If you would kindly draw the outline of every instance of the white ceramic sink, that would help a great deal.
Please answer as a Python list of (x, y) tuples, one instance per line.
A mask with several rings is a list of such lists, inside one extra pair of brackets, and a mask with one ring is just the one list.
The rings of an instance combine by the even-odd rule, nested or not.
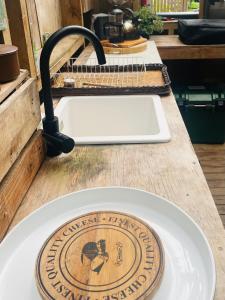
[(159, 96), (151, 95), (131, 95), (127, 96), (80, 96), (66, 97), (62, 98), (54, 113), (59, 117), (60, 131), (65, 134), (73, 138), (77, 144), (105, 144), (128, 143), (149, 143), (168, 142), (170, 139), (170, 134), (167, 123)]

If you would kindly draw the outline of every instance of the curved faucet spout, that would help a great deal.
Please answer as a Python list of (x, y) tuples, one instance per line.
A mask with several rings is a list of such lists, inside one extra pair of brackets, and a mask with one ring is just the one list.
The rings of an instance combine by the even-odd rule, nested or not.
[[(59, 132), (58, 119), (54, 116), (54, 112), (52, 96), (51, 88), (50, 71), (49, 72), (50, 64), (50, 57), (52, 52), (54, 48), (60, 40), (69, 35), (75, 35), (75, 34), (84, 36), (87, 39), (93, 44), (97, 57), (99, 65), (105, 64), (106, 62), (104, 51), (102, 46), (97, 36), (93, 32), (86, 28), (79, 26), (67, 26), (55, 32), (46, 42), (42, 50), (40, 61), (40, 69), (42, 85), (42, 96), (44, 103), (45, 113), (45, 117), (43, 120), (43, 127), (46, 138), (50, 135), (54, 135)], [(54, 149), (56, 150), (50, 151), (51, 156), (59, 154), (63, 152), (59, 149)], [(61, 144), (56, 142), (55, 145), (52, 145), (52, 139), (51, 142), (51, 147), (55, 146), (57, 148), (57, 144)], [(72, 148), (73, 150), (74, 144)]]
[(104, 51), (102, 46), (97, 36), (93, 32), (86, 28), (79, 26), (67, 26), (57, 31), (52, 35), (49, 38), (46, 42), (42, 50), (40, 58), (40, 69), (42, 85), (42, 94), (44, 102), (45, 107), (46, 119), (51, 120), (49, 119), (54, 119), (54, 112), (53, 107), (51, 90), (50, 73), (49, 69), (50, 65), (50, 57), (52, 52), (54, 48), (60, 40), (69, 35), (81, 35), (88, 39), (93, 44), (98, 59), (98, 63), (102, 65), (106, 63)]

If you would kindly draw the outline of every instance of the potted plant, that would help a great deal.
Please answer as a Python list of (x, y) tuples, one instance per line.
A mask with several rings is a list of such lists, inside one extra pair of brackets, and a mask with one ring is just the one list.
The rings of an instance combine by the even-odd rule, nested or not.
[(161, 33), (163, 30), (163, 23), (160, 17), (158, 16), (154, 13), (153, 12), (149, 6), (143, 6), (136, 12), (135, 13), (136, 16), (139, 20), (138, 28), (141, 35), (146, 38), (149, 38), (151, 34), (155, 33), (153, 32)]
[(190, 0), (188, 4), (188, 9), (191, 10), (199, 10), (199, 2), (198, 2), (194, 0)]

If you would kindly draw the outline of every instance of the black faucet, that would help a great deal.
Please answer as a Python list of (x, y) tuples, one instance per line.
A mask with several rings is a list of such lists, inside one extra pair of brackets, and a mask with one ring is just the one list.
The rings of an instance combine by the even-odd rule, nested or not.
[(57, 31), (48, 39), (44, 45), (40, 58), (40, 69), (42, 85), (42, 98), (44, 103), (45, 113), (45, 118), (42, 119), (43, 125), (43, 134), (46, 140), (47, 144), (47, 156), (55, 156), (72, 151), (75, 145), (75, 143), (73, 139), (59, 132), (59, 127), (58, 118), (54, 114), (53, 102), (52, 97), (50, 75), (49, 67), (50, 63), (50, 57), (53, 50), (57, 43), (63, 38), (69, 35), (76, 34), (83, 36), (90, 41), (93, 45), (97, 56), (98, 62), (101, 65), (106, 63), (104, 51), (102, 46), (97, 36), (93, 32), (86, 28), (79, 26), (67, 26)]

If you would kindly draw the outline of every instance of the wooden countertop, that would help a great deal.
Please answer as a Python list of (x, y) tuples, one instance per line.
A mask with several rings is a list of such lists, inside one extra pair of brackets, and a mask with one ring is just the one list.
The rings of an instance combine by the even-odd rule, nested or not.
[(151, 38), (156, 44), (161, 57), (164, 60), (174, 60), (197, 59), (225, 59), (225, 44), (209, 45), (187, 45), (181, 42), (177, 35), (164, 35), (154, 36), (154, 34)]
[[(179, 206), (185, 211), (201, 226), (209, 241), (213, 251), (216, 263), (217, 275), (217, 283), (215, 300), (225, 300), (225, 232), (209, 189), (176, 104), (173, 94), (164, 98), (163, 96), (162, 101), (168, 122), (172, 135), (172, 139), (169, 143), (159, 144), (119, 145), (76, 147), (72, 153), (51, 159), (47, 159), (44, 163), (26, 196), (15, 217), (12, 226), (13, 226), (34, 210), (43, 204), (55, 198), (71, 192), (93, 187), (114, 186), (123, 186), (139, 188), (159, 195), (168, 199)], [(159, 62), (159, 57), (154, 42), (151, 42), (151, 49), (152, 55), (155, 59), (155, 62)], [(90, 54), (90, 47), (84, 52)], [(85, 53), (81, 56), (85, 58)]]

